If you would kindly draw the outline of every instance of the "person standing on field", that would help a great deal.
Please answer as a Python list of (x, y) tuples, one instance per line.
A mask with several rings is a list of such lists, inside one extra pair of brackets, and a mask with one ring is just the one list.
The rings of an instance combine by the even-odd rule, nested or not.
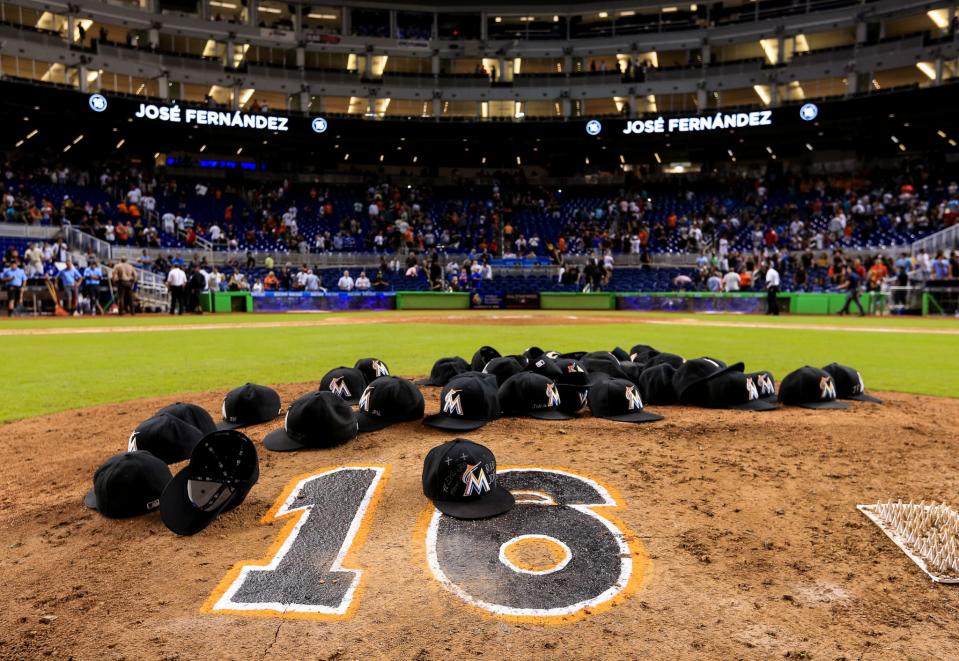
[(177, 265), (173, 265), (170, 270), (167, 277), (167, 283), (170, 293), (170, 315), (177, 314), (182, 315), (185, 307), (184, 294), (184, 289), (187, 283), (187, 277), (184, 271)]
[(840, 316), (844, 315), (850, 311), (850, 304), (855, 303), (859, 310), (859, 316), (865, 316), (864, 310), (859, 298), (859, 293), (861, 277), (853, 268), (847, 266), (844, 273), (845, 278), (839, 289), (846, 290), (847, 297), (843, 307), (839, 313)]
[(769, 263), (765, 276), (765, 284), (767, 292), (767, 313), (775, 316), (779, 315), (778, 295), (780, 288), (780, 276), (778, 272), (775, 268), (772, 263)]
[(115, 266), (112, 273), (111, 278), (116, 288), (118, 303), (118, 310), (120, 317), (127, 311), (132, 317), (135, 313), (133, 295), (133, 287), (137, 280), (136, 271), (133, 266), (129, 264), (125, 258), (121, 258), (120, 263)]

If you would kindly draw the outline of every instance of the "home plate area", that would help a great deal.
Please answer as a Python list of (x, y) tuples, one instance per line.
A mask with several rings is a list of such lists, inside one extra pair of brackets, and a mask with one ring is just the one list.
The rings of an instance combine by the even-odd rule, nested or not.
[[(944, 658), (959, 647), (959, 623), (941, 614), (959, 611), (959, 589), (931, 578), (856, 507), (858, 503), (880, 503), (876, 517), (898, 530), (910, 555), (929, 549), (945, 560), (959, 487), (959, 401), (882, 392), (883, 406), (851, 401), (849, 411), (784, 409), (774, 414), (661, 406), (665, 420), (639, 426), (589, 417), (559, 422), (507, 417), (460, 435), (492, 450), (499, 487), (510, 490), (517, 504), (502, 516), (466, 521), (441, 514), (423, 492), (423, 460), (429, 450), (457, 436), (412, 421), (364, 434), (334, 449), (276, 453), (261, 447), (266, 434), (282, 427), (283, 419), (244, 429), (257, 447), (260, 476), (244, 502), (193, 536), (174, 536), (155, 514), (120, 520), (106, 518), (81, 504), (94, 470), (106, 456), (125, 449), (132, 426), (179, 398), (162, 398), (67, 412), (2, 425), (0, 518), (4, 539), (0, 655), (4, 658), (450, 658), (454, 657), (609, 658)], [(316, 384), (275, 385), (284, 402), (291, 402)], [(209, 412), (220, 409), (222, 391), (189, 397)], [(898, 507), (923, 501), (953, 505), (929, 515)], [(436, 390), (424, 389), (427, 416), (440, 409)]]

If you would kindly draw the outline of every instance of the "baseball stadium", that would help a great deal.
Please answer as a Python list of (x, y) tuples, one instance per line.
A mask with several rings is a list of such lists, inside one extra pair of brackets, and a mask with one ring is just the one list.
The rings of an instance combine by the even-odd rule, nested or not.
[(959, 659), (959, 4), (954, 0), (594, 0), (571, 3), (489, 0), (0, 0), (0, 251), (0, 434), (0, 659), (775, 659)]

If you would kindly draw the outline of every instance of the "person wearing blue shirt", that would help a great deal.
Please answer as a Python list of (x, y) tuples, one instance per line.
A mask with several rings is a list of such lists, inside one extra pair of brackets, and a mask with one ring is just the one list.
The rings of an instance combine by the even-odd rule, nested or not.
[(865, 316), (864, 309), (859, 299), (860, 275), (852, 268), (848, 266), (845, 269), (845, 279), (838, 289), (846, 289), (847, 297), (843, 306), (839, 313), (841, 317), (850, 311), (850, 304), (853, 303), (859, 308), (859, 316)]
[(65, 267), (59, 271), (58, 276), (64, 292), (64, 306), (67, 311), (71, 313), (76, 313), (77, 309), (77, 302), (80, 283), (82, 279), (82, 274), (74, 266), (71, 260), (67, 259)]
[(0, 276), (7, 290), (7, 298), (8, 316), (13, 316), (15, 309), (21, 304), (22, 290), (27, 280), (27, 275), (18, 261), (14, 261), (4, 270)]
[(95, 259), (92, 259), (82, 273), (83, 277), (82, 283), (84, 295), (90, 302), (91, 313), (94, 317), (98, 312), (103, 316), (104, 312), (100, 300), (100, 291), (103, 274), (102, 270)]

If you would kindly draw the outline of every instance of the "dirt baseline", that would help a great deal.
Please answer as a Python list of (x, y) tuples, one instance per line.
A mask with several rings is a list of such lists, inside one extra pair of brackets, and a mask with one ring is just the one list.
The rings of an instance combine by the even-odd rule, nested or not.
[[(114, 522), (84, 508), (81, 502), (97, 464), (125, 447), (133, 426), (176, 398), (162, 398), (29, 419), (0, 426), (0, 531), (4, 537), (0, 658), (326, 658), (576, 658), (956, 658), (959, 647), (959, 587), (933, 585), (854, 505), (893, 498), (959, 501), (959, 400), (883, 393), (884, 406), (851, 402), (849, 411), (784, 410), (762, 414), (650, 406), (667, 419), (637, 426), (585, 417), (563, 423), (504, 418), (465, 436), (493, 449), (501, 466), (566, 467), (611, 487), (622, 501), (616, 515), (644, 556), (643, 579), (619, 602), (571, 621), (544, 624), (496, 618), (464, 603), (429, 575), (419, 527), (430, 511), (421, 491), (422, 459), (429, 448), (453, 436), (413, 422), (362, 436), (337, 449), (278, 454), (259, 447), (259, 441), (283, 420), (245, 430), (258, 445), (261, 477), (244, 504), (192, 538), (177, 538), (154, 515)], [(267, 558), (285, 523), (260, 521), (294, 478), (326, 466), (389, 466), (363, 539), (346, 558), (364, 572), (355, 607), (345, 617), (327, 621), (212, 614), (200, 610), (238, 561)], [(316, 384), (279, 386), (285, 405)], [(218, 410), (222, 392), (192, 398), (212, 412)], [(438, 410), (439, 389), (424, 388), (428, 414)], [(516, 562), (547, 563), (554, 560), (516, 552)]]

